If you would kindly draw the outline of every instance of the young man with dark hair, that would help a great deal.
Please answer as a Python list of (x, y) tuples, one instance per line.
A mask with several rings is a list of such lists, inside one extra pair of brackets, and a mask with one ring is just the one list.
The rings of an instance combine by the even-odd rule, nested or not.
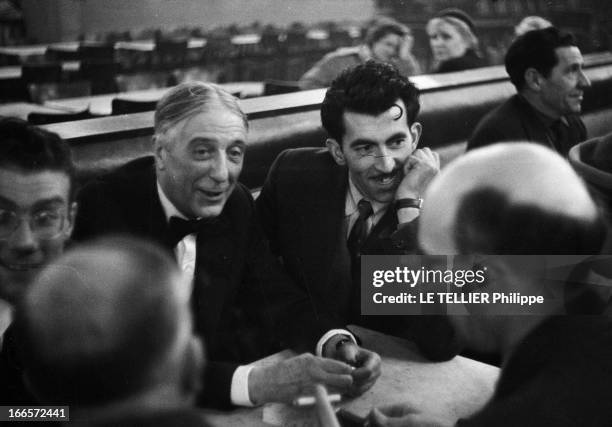
[(288, 150), (280, 154), (271, 168), (261, 193), (256, 202), (257, 209), (274, 251), (281, 257), (289, 273), (311, 296), (319, 312), (333, 314), (343, 323), (356, 323), (389, 333), (408, 335), (415, 331), (406, 326), (405, 320), (386, 316), (360, 316), (360, 254), (400, 254), (416, 252), (415, 232), (424, 190), (439, 168), (439, 156), (427, 148), (417, 149), (422, 126), (415, 120), (419, 110), (418, 90), (391, 65), (370, 61), (344, 72), (331, 84), (321, 107), (322, 122), (329, 135), (324, 149), (310, 148)]
[[(372, 411), (371, 425), (390, 427), (431, 426), (456, 426), (467, 427), (486, 426), (553, 425), (558, 427), (607, 425), (612, 417), (609, 397), (612, 393), (612, 323), (607, 316), (598, 315), (609, 297), (610, 282), (595, 292), (589, 281), (562, 280), (557, 270), (540, 257), (554, 255), (598, 254), (605, 236), (604, 228), (596, 207), (585, 186), (565, 159), (549, 149), (529, 143), (512, 142), (499, 144), (471, 152), (449, 164), (431, 184), (426, 193), (428, 203), (422, 211), (418, 236), (421, 247), (429, 255), (475, 255), (478, 265), (486, 271), (486, 282), (474, 291), (542, 296), (544, 303), (521, 307), (496, 303), (467, 305), (468, 314), (449, 317), (459, 338), (472, 348), (501, 355), (503, 367), (492, 398), (479, 412), (464, 420), (448, 419), (437, 413), (423, 412), (423, 408), (399, 404)], [(588, 300), (590, 305), (576, 304), (574, 298)], [(574, 288), (570, 294), (564, 293), (569, 283)]]
[(301, 77), (299, 84), (302, 90), (328, 87), (331, 83), (343, 70), (363, 63), (370, 59), (385, 63), (390, 63), (396, 66), (405, 77), (421, 73), (420, 66), (410, 52), (413, 40), (409, 29), (403, 25), (389, 19), (385, 19), (373, 25), (366, 34), (363, 45), (352, 47), (342, 47), (326, 55)]
[(513, 141), (517, 140), (534, 142), (550, 147), (566, 157), (572, 146), (586, 139), (586, 129), (579, 115), (585, 89), (591, 85), (583, 70), (583, 59), (572, 35), (564, 33), (553, 27), (545, 29), (530, 31), (516, 39), (510, 47), (505, 58), (506, 69), (518, 93), (489, 113), (479, 122), (468, 142), (468, 150), (503, 141)]
[(33, 278), (43, 267), (62, 253), (65, 245), (71, 234), (77, 209), (74, 199), (74, 167), (69, 147), (56, 134), (45, 131), (17, 118), (0, 119), (0, 346), (2, 350), (0, 365), (0, 376), (3, 380), (0, 390), (0, 403), (27, 403), (31, 398), (25, 391), (21, 378), (19, 364), (15, 352), (15, 337), (10, 328), (15, 309)]

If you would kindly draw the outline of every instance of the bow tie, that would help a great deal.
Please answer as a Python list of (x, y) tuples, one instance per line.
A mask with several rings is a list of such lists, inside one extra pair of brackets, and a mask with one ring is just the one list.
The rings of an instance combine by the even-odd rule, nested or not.
[(205, 219), (193, 220), (187, 220), (174, 216), (170, 218), (168, 225), (168, 242), (171, 247), (175, 246), (186, 236), (190, 234), (197, 233), (201, 229)]

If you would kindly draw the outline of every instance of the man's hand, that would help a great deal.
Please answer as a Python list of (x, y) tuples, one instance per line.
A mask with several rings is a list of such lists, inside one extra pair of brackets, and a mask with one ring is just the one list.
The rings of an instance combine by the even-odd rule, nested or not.
[(352, 389), (354, 380), (351, 374), (354, 370), (350, 365), (339, 361), (315, 356), (309, 353), (305, 353), (265, 367), (256, 367), (251, 370), (248, 380), (249, 394), (251, 401), (255, 404), (261, 404), (269, 402), (282, 402), (289, 403), (298, 396), (307, 395), (312, 395), (314, 391), (314, 384), (324, 384), (328, 389), (335, 390), (341, 393), (349, 393)]
[(352, 341), (344, 341), (339, 347), (337, 337), (332, 337), (324, 347), (323, 356), (332, 358), (347, 363), (355, 368), (351, 375), (353, 380), (352, 387), (346, 393), (352, 396), (357, 396), (362, 394), (370, 388), (371, 388), (381, 374), (381, 360), (378, 354), (360, 347)]
[(429, 416), (416, 412), (409, 406), (402, 404), (396, 404), (380, 408), (374, 408), (370, 413), (368, 418), (370, 426), (383, 427), (449, 427), (454, 424), (434, 416)]
[(417, 198), (422, 195), (430, 182), (438, 173), (440, 169), (440, 162), (438, 153), (434, 152), (427, 147), (415, 150), (408, 158), (404, 165), (404, 177), (399, 186), (396, 193), (396, 199), (409, 198)]
[(398, 57), (403, 60), (407, 60), (411, 56), (411, 52), (414, 44), (414, 38), (411, 33), (407, 33), (402, 39), (399, 48), (398, 53)]

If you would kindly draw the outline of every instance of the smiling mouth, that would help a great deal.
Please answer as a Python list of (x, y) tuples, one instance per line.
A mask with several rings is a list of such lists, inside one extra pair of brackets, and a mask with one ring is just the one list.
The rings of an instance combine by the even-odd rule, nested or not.
[(397, 171), (392, 173), (386, 174), (381, 174), (371, 178), (371, 179), (376, 185), (384, 187), (392, 186), (396, 181), (399, 175)]
[(201, 190), (197, 190), (206, 197), (206, 198), (214, 200), (222, 198), (226, 193), (226, 190), (219, 191), (215, 191), (205, 190), (199, 189)]

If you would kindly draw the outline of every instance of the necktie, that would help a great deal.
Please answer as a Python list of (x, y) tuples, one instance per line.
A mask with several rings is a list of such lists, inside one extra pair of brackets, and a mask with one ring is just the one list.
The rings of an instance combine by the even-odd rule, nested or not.
[(186, 236), (190, 234), (198, 232), (202, 225), (203, 221), (202, 219), (198, 220), (187, 220), (177, 217), (171, 217), (169, 221), (168, 228), (168, 245), (173, 248)]
[(373, 209), (371, 203), (364, 199), (361, 199), (358, 204), (359, 215), (352, 228), (347, 241), (347, 246), (353, 260), (359, 256), (363, 245), (368, 235), (367, 220), (373, 213)]
[(367, 225), (367, 219), (372, 215), (373, 211), (371, 203), (363, 199), (358, 202), (359, 215), (352, 228), (347, 241), (347, 246), (350, 254), (351, 262), (351, 277), (352, 283), (350, 295), (349, 312), (350, 318), (354, 320), (360, 316), (360, 297), (361, 293), (360, 286), (361, 260), (360, 255), (368, 234)]
[(551, 126), (553, 137), (553, 144), (558, 153), (562, 155), (567, 157), (568, 153), (570, 149), (577, 141), (573, 141), (568, 126), (561, 119), (557, 119)]

